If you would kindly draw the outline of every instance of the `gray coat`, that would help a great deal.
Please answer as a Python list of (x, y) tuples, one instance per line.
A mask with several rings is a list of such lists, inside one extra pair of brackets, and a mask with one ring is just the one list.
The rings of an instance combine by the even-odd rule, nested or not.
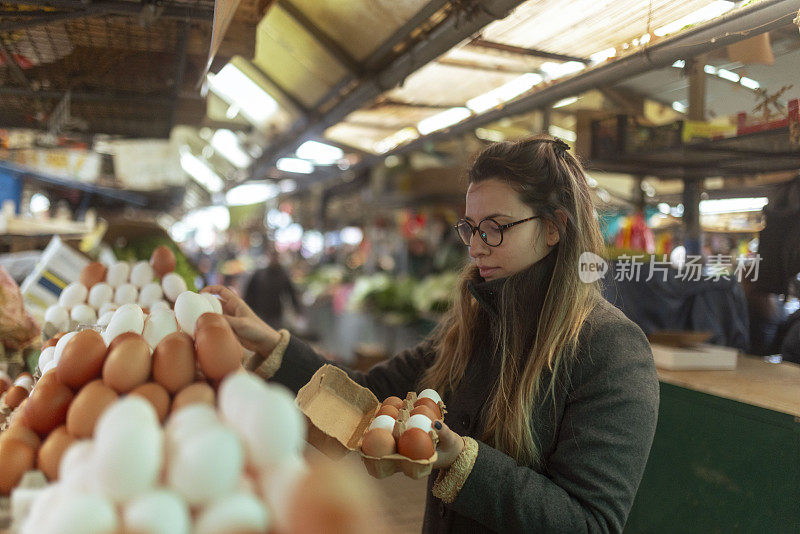
[[(423, 533), (466, 533), (501, 532), (539, 533), (622, 532), (647, 460), (656, 425), (659, 393), (658, 380), (649, 344), (641, 329), (605, 300), (598, 303), (581, 330), (578, 356), (565, 376), (564, 387), (556, 388), (556, 400), (549, 399), (533, 408), (534, 436), (542, 453), (543, 465), (519, 466), (511, 457), (481, 441), (485, 413), (484, 406), (496, 377), (489, 354), (474, 354), (458, 390), (444, 399), (448, 410), (445, 420), (453, 431), (479, 440), (479, 451), (473, 469), (454, 502), (448, 505), (430, 495), (430, 487), (437, 476), (435, 469), (430, 478)], [(436, 356), (427, 341), (372, 368), (368, 373), (347, 372), (381, 399), (394, 395), (404, 398), (407, 392), (417, 390), (420, 377)], [(297, 392), (326, 361), (301, 341), (292, 337), (274, 380)], [(479, 293), (472, 293), (486, 306)]]

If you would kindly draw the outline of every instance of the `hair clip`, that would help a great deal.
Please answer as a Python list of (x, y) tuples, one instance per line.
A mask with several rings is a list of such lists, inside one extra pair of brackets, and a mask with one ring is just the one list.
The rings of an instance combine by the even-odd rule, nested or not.
[(570, 148), (569, 145), (561, 139), (556, 136), (553, 141), (554, 146), (560, 156), (567, 152)]

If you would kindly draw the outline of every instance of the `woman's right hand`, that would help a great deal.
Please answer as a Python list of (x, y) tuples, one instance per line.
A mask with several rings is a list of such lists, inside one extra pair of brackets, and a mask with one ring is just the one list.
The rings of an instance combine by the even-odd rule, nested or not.
[(220, 297), (223, 311), (223, 315), (230, 325), (242, 345), (246, 348), (260, 354), (265, 357), (269, 355), (281, 339), (279, 333), (258, 317), (244, 301), (229, 288), (219, 285), (211, 285), (202, 289), (200, 293), (209, 293)]

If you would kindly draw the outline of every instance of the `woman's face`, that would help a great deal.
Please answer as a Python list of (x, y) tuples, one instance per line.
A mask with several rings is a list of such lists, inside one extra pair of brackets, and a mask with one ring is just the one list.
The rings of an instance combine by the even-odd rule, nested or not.
[[(488, 281), (509, 276), (525, 269), (542, 259), (558, 241), (558, 232), (550, 222), (540, 219), (534, 219), (504, 230), (501, 244), (493, 248), (485, 244), (476, 231), (470, 239), (469, 255), (479, 268), (481, 277)], [(521, 201), (517, 193), (506, 182), (496, 179), (490, 179), (469, 185), (466, 197), (465, 218), (475, 227), (485, 218), (491, 218), (501, 225), (511, 223), (537, 215), (532, 208)]]

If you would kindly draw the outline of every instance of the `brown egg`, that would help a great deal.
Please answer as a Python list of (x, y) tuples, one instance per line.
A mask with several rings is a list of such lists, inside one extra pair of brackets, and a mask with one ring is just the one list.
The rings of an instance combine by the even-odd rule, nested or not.
[(12, 439), (0, 440), (0, 494), (5, 495), (9, 495), (11, 491), (20, 481), (25, 472), (33, 469), (35, 461), (35, 451), (26, 444), (18, 440)]
[(65, 335), (65, 332), (60, 332), (51, 338), (43, 344), (42, 349), (43, 350), (46, 348), (53, 346), (54, 347), (62, 336)]
[(25, 388), (29, 393), (31, 390), (34, 382), (33, 377), (30, 373), (26, 371), (19, 374), (14, 380), (13, 384), (18, 385)]
[(399, 411), (396, 407), (389, 405), (383, 405), (379, 410), (376, 415), (376, 417), (380, 415), (388, 415), (396, 420), (399, 415)]
[(422, 398), (417, 400), (414, 404), (415, 408), (421, 405), (427, 406), (436, 415), (436, 419), (441, 419), (442, 417), (441, 411), (438, 405), (434, 401), (429, 398)]
[(38, 469), (41, 470), (50, 481), (55, 481), (58, 477), (59, 466), (63, 454), (76, 439), (68, 433), (65, 426), (60, 426), (54, 430), (46, 440), (38, 451), (37, 464)]
[(41, 377), (37, 383), (37, 388), (39, 385), (52, 383), (59, 384), (63, 384), (58, 375), (58, 374), (56, 369), (52, 369), (46, 373)]
[(30, 429), (30, 426), (26, 419), (26, 414), (25, 407), (28, 402), (30, 397), (26, 397), (19, 405), (9, 416), (8, 420), (9, 424), (21, 424), (26, 427)]
[(418, 428), (410, 428), (403, 433), (398, 440), (398, 452), (402, 455), (414, 460), (427, 460), (433, 456), (435, 449), (432, 439), (429, 434)]
[(73, 401), (67, 413), (66, 424), (67, 432), (79, 439), (91, 438), (98, 420), (107, 407), (114, 403), (118, 397), (117, 393), (100, 380), (95, 380), (82, 388)]
[(0, 441), (8, 439), (15, 439), (24, 443), (35, 450), (38, 449), (41, 444), (41, 440), (37, 434), (21, 423), (14, 423), (1, 433), (0, 434)]
[(196, 330), (195, 337), (195, 346), (198, 362), (203, 373), (211, 380), (220, 380), (229, 374), (241, 368), (242, 361), (244, 354), (243, 348), (230, 327), (226, 322), (224, 326), (211, 325), (205, 328)]
[(376, 457), (382, 457), (396, 452), (396, 444), (392, 433), (385, 429), (379, 428), (375, 428), (365, 433), (362, 439), (361, 449), (365, 455)]
[(30, 396), (29, 401), (26, 405), (24, 417), (27, 424), (32, 430), (41, 436), (46, 436), (55, 428), (65, 423), (67, 412), (74, 396), (72, 390), (65, 385), (54, 381), (44, 384), (37, 384)]
[(0, 395), (1, 395), (7, 391), (10, 386), (10, 382), (8, 382), (4, 380), (0, 380)]
[(196, 331), (209, 327), (215, 326), (224, 327), (222, 328), (229, 327), (229, 324), (225, 318), (220, 314), (212, 312), (206, 312), (200, 316), (197, 320), (195, 327)]
[(153, 252), (150, 259), (150, 264), (153, 270), (158, 277), (161, 278), (166, 274), (174, 271), (176, 266), (176, 259), (172, 250), (168, 247), (162, 245), (157, 247)]
[(195, 357), (193, 338), (182, 332), (174, 332), (164, 337), (155, 348), (153, 355), (153, 379), (160, 384), (172, 395), (192, 383), (195, 377), (196, 362)]
[(81, 271), (79, 280), (87, 289), (91, 289), (92, 286), (100, 282), (105, 281), (107, 270), (106, 266), (99, 262), (91, 262)]
[(134, 338), (141, 338), (143, 339), (141, 335), (135, 332), (127, 331), (129, 332), (124, 332), (115, 337), (109, 344), (107, 354), (117, 345), (123, 341), (127, 339)]
[(416, 407), (411, 411), (410, 415), (422, 414), (429, 418), (432, 422), (437, 420), (436, 414), (430, 408), (430, 407), (425, 404), (421, 404)]
[(19, 386), (13, 386), (9, 388), (5, 395), (5, 402), (12, 410), (18, 407), (28, 396), (28, 390), (23, 387)]
[(195, 383), (186, 387), (177, 394), (173, 400), (171, 411), (174, 412), (187, 405), (198, 403), (204, 403), (215, 407), (215, 393), (212, 387), (205, 383)]
[(109, 351), (104, 364), (102, 372), (103, 382), (119, 393), (126, 393), (147, 381), (150, 375), (152, 359), (149, 346), (142, 336), (136, 335), (117, 342)]
[(158, 416), (160, 424), (164, 422), (169, 411), (170, 403), (170, 396), (166, 389), (161, 384), (150, 382), (137, 387), (131, 391), (130, 395), (138, 395), (149, 401), (153, 406)]
[(387, 405), (393, 406), (399, 410), (403, 408), (403, 401), (398, 397), (394, 396), (390, 396), (383, 401), (382, 405), (386, 406)]
[(89, 382), (101, 376), (107, 348), (101, 335), (96, 331), (88, 329), (77, 333), (68, 341), (56, 368), (58, 376), (62, 383), (76, 391)]

